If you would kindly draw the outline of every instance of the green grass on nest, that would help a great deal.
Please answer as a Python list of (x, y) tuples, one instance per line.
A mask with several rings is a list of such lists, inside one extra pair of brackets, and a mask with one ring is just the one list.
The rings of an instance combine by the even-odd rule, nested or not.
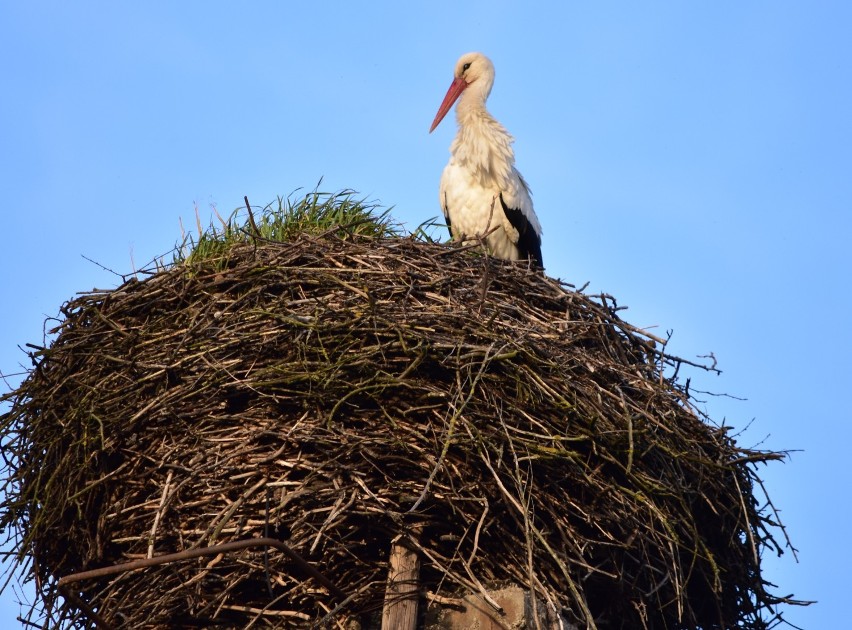
[(234, 246), (257, 241), (288, 242), (305, 235), (335, 235), (345, 239), (355, 236), (379, 238), (407, 237), (412, 235), (427, 241), (432, 241), (427, 229), (435, 223), (428, 222), (420, 226), (411, 234), (390, 216), (391, 208), (383, 208), (378, 203), (357, 196), (357, 192), (347, 189), (331, 193), (315, 190), (294, 200), (295, 193), (285, 198), (281, 197), (261, 208), (251, 208), (246, 198), (246, 207), (236, 208), (226, 220), (217, 214), (219, 225), (213, 222), (204, 230), (197, 216), (197, 234), (184, 234), (182, 241), (175, 248), (172, 263), (189, 265), (217, 260), (224, 261)]

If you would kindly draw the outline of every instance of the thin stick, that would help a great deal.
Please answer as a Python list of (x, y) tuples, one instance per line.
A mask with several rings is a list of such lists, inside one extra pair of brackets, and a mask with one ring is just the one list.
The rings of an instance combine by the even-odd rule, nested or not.
[(169, 488), (173, 475), (174, 470), (169, 470), (166, 481), (164, 485), (160, 502), (157, 510), (149, 537), (149, 542), (147, 554), (147, 558), (153, 558), (154, 547), (154, 543), (159, 523), (166, 504), (169, 492)]

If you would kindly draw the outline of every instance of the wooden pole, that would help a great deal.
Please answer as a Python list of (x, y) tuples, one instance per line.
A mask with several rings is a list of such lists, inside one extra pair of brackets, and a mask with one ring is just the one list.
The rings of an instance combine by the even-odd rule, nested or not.
[(389, 570), (382, 617), (382, 630), (415, 630), (417, 623), (417, 613), (419, 594), (419, 579), (420, 559), (416, 552), (402, 544), (398, 537), (392, 544), (390, 553)]

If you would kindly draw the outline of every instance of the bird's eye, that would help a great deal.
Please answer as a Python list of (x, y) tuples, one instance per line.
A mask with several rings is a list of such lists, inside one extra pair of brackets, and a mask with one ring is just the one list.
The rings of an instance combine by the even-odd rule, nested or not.
[(463, 64), (463, 72), (465, 72), (470, 68), (471, 64), (470, 62)]

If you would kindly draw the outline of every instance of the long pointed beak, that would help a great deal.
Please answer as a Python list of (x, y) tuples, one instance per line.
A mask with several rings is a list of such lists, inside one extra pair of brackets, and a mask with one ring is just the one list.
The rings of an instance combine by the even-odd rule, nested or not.
[(443, 119), (464, 90), (468, 84), (461, 78), (455, 78), (447, 92), (432, 124), (429, 131), (430, 134), (439, 124)]

